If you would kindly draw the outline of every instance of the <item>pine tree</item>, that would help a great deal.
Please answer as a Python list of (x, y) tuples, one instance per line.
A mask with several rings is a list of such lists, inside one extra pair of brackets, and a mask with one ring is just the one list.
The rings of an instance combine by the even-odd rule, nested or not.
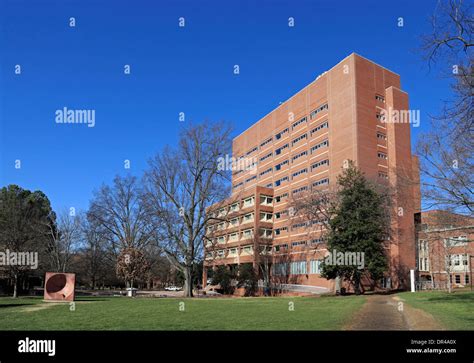
[(338, 277), (353, 282), (355, 293), (360, 294), (361, 277), (367, 273), (371, 279), (376, 280), (382, 277), (387, 268), (387, 257), (384, 250), (384, 241), (387, 235), (387, 220), (386, 197), (377, 191), (376, 187), (367, 180), (362, 172), (351, 161), (338, 177), (337, 201), (332, 208), (331, 214), (335, 216), (329, 222), (328, 240), (327, 245), (329, 252), (356, 252), (363, 253), (364, 259), (364, 267), (353, 265), (342, 265), (323, 262), (323, 276), (329, 279)]

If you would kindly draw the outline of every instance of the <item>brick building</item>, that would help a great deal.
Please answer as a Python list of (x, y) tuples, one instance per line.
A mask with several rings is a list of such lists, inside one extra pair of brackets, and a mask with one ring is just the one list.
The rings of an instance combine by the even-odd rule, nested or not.
[(369, 179), (390, 186), (395, 192), (391, 222), (392, 235), (386, 244), (390, 267), (380, 286), (384, 288), (405, 288), (409, 281), (409, 270), (416, 267), (414, 214), (420, 211), (419, 177), (417, 160), (411, 153), (409, 120), (390, 118), (392, 111), (402, 111), (404, 117), (409, 109), (407, 93), (401, 90), (399, 75), (357, 54), (351, 54), (253, 125), (233, 140), (233, 154), (235, 158), (251, 159), (251, 167), (234, 172), (232, 178), (232, 196), (209, 209), (222, 219), (210, 224), (207, 231), (209, 239), (206, 246), (204, 268), (204, 283), (207, 276), (207, 269), (220, 264), (235, 266), (242, 263), (261, 264), (263, 250), (266, 259), (271, 254), (273, 277), (286, 276), (286, 283), (333, 288), (335, 283), (320, 276), (319, 264), (328, 251), (321, 244), (323, 233), (308, 233), (305, 223), (294, 223), (289, 208), (291, 197), (302, 191), (323, 190), (334, 185), (343, 165), (352, 159)]
[(446, 289), (449, 275), (452, 287), (461, 287), (470, 285), (472, 282), (472, 258), (474, 258), (474, 218), (473, 218), (438, 210), (421, 213), (417, 224), (417, 248), (418, 284), (420, 289)]

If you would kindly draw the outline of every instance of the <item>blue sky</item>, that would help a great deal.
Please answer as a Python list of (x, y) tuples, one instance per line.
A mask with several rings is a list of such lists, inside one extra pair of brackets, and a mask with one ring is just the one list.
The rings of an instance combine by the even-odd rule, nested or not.
[[(131, 173), (140, 175), (146, 166), (146, 160), (167, 144), (174, 144), (183, 124), (178, 118), (180, 111), (185, 113), (186, 121), (223, 120), (231, 122), (237, 135), (350, 53), (356, 52), (400, 74), (403, 89), (409, 93), (411, 109), (421, 109), (421, 128), (412, 130), (412, 142), (427, 125), (428, 117), (439, 110), (442, 100), (449, 99), (449, 88), (436, 69), (430, 72), (416, 50), (420, 43), (420, 35), (430, 31), (428, 19), (436, 5), (436, 1), (269, 1), (156, 1), (133, 0), (96, 1), (80, 0), (46, 1), (0, 0), (0, 186), (14, 183), (32, 190), (40, 189), (48, 195), (55, 209), (66, 208), (86, 209), (93, 190), (103, 183), (110, 183), (115, 174), (125, 174), (124, 159), (131, 160)], [(63, 125), (55, 123), (55, 111), (64, 107), (75, 109), (95, 109), (96, 125), (90, 128), (85, 125)], [(177, 27), (180, 16), (185, 18), (185, 28)], [(295, 17), (295, 27), (288, 27), (288, 17)], [(124, 75), (125, 64), (131, 65), (131, 75)], [(233, 75), (234, 64), (240, 65), (240, 75)], [(76, 27), (69, 27), (70, 16), (76, 19)], [(397, 27), (398, 17), (403, 17), (404, 27)], [(15, 74), (15, 65), (21, 65), (21, 75)], [(21, 160), (21, 169), (14, 168), (16, 159)]]

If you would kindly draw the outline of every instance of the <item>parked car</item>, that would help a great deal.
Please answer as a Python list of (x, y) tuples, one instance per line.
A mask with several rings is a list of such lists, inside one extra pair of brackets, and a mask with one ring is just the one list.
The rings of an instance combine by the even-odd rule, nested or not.
[(173, 286), (172, 286), (165, 287), (165, 290), (170, 291), (178, 291), (182, 290), (182, 287)]

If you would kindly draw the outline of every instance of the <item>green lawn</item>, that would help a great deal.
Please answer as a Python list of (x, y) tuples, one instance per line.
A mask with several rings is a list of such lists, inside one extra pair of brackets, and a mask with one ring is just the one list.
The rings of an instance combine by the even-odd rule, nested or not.
[(456, 291), (450, 294), (446, 292), (439, 291), (419, 292), (414, 293), (408, 292), (397, 294), (410, 305), (428, 312), (449, 330), (474, 330), (474, 292), (466, 291)]
[[(51, 305), (43, 302), (40, 298), (0, 298), (0, 330), (339, 330), (365, 302), (365, 297), (348, 296), (344, 297), (323, 296), (321, 297), (307, 297), (247, 298), (207, 298), (187, 299), (165, 298), (143, 298), (109, 297), (79, 298), (76, 302), (75, 311), (71, 311), (68, 304)], [(180, 302), (184, 302), (185, 311), (179, 311)], [(289, 311), (292, 302), (294, 306), (294, 311)]]

